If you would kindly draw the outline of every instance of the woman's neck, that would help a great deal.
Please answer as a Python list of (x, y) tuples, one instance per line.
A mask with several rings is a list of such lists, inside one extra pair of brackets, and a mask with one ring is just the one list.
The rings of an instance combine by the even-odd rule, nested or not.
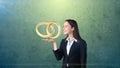
[(69, 34), (68, 37), (69, 40), (75, 39), (74, 38), (73, 34)]

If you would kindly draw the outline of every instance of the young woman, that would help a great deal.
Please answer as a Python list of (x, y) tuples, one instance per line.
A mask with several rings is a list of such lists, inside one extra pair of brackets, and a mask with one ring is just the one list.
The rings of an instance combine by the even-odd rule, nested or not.
[(78, 26), (76, 21), (71, 19), (67, 19), (69, 20), (65, 20), (64, 27), (64, 31), (63, 31), (66, 36), (65, 38), (61, 40), (60, 47), (58, 48), (55, 40), (50, 39), (50, 40), (47, 39), (44, 41), (51, 42), (53, 45), (54, 50), (53, 51), (57, 60), (61, 60), (63, 57), (63, 63), (62, 68), (86, 68), (86, 64), (87, 52), (87, 45), (85, 41), (80, 37)]

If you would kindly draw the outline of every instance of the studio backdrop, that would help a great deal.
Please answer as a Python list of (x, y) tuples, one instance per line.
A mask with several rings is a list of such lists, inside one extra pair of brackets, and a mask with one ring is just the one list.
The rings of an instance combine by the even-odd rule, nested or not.
[[(42, 40), (42, 38), (38, 36), (35, 30), (36, 25), (40, 22), (56, 22), (61, 25), (60, 26), (62, 31), (64, 21), (67, 19), (73, 19), (77, 21), (81, 37), (87, 42), (87, 68), (120, 68), (120, 16), (120, 0), (0, 0), (0, 68), (61, 68), (62, 62), (63, 61), (57, 61), (53, 53), (53, 48), (51, 43), (46, 43), (46, 42)], [(61, 39), (62, 39), (66, 36), (61, 32), (60, 36), (59, 37), (54, 40), (56, 40), (58, 45), (60, 44)], [(44, 33), (44, 27), (39, 30)]]

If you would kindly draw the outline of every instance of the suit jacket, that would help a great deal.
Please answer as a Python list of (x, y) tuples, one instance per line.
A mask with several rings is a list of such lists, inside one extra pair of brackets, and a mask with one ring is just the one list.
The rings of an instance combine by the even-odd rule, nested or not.
[(67, 64), (69, 64), (69, 68), (86, 68), (86, 64), (87, 52), (87, 45), (85, 41), (83, 40), (77, 40), (77, 42), (74, 41), (72, 45), (70, 50), (69, 55), (67, 55), (67, 51), (66, 48), (67, 44), (67, 40), (66, 39), (62, 39), (62, 41), (61, 41), (59, 49), (58, 49), (55, 51), (53, 51), (57, 60), (61, 60), (63, 57), (63, 63), (62, 68), (66, 68)]

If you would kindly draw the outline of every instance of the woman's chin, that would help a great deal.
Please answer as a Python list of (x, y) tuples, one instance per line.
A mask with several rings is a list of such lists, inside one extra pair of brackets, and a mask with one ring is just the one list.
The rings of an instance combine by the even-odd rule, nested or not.
[(64, 32), (64, 35), (66, 35), (68, 34)]

